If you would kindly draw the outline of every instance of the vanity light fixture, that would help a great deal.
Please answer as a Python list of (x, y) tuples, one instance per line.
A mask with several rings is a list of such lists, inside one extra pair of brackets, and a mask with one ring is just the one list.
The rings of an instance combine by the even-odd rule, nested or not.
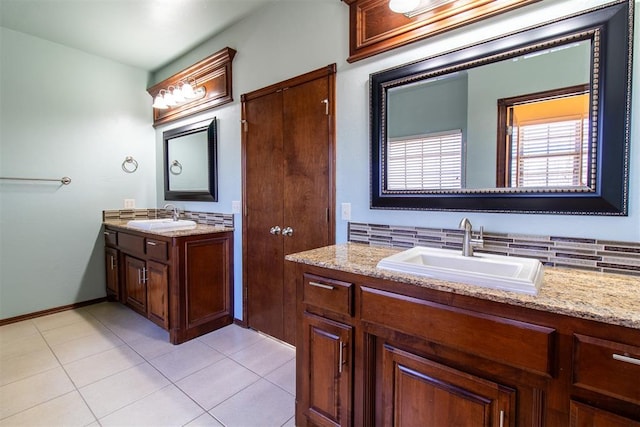
[(430, 11), (447, 4), (453, 3), (457, 0), (389, 0), (389, 8), (394, 12), (403, 14), (408, 18), (412, 18), (416, 16)]
[(183, 81), (178, 82), (174, 85), (167, 86), (167, 89), (161, 89), (158, 93), (153, 102), (152, 107), (156, 109), (166, 109), (184, 104), (204, 97), (206, 92), (202, 86), (198, 87), (195, 78), (191, 77)]

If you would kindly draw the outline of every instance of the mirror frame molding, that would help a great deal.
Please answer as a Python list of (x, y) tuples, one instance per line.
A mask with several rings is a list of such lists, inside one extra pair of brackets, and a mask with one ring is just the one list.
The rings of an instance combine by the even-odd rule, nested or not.
[[(189, 124), (163, 132), (164, 187), (164, 196), (165, 200), (177, 201), (205, 201), (218, 202), (217, 155), (217, 120), (214, 116), (212, 119), (200, 122)], [(178, 137), (204, 131), (208, 132), (207, 133), (208, 179), (207, 179), (209, 191), (171, 191), (169, 184), (170, 170), (168, 155), (168, 145), (170, 140)]]
[[(370, 207), (374, 209), (388, 209), (562, 214), (585, 215), (628, 215), (628, 185), (629, 173), (631, 81), (633, 12), (633, 0), (625, 0), (601, 6), (573, 15), (419, 61), (371, 74), (370, 79), (370, 130), (371, 134)], [(489, 63), (508, 58), (532, 45), (549, 44), (558, 39), (575, 37), (590, 38), (594, 33), (599, 53), (597, 60), (598, 70), (591, 72), (591, 87), (597, 84), (598, 90), (591, 102), (597, 111), (597, 123), (592, 123), (592, 131), (596, 131), (597, 153), (596, 188), (592, 191), (567, 191), (563, 189), (509, 191), (510, 189), (486, 189), (451, 192), (438, 190), (418, 192), (402, 191), (385, 191), (383, 179), (385, 164), (382, 155), (386, 139), (386, 102), (387, 90), (402, 83), (411, 82), (460, 69), (470, 68), (469, 64), (480, 62)]]

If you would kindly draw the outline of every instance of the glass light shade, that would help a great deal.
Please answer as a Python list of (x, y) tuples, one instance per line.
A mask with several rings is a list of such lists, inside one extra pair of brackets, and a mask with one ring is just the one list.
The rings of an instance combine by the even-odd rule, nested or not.
[(153, 108), (160, 109), (167, 109), (168, 107), (161, 93), (159, 93), (154, 99), (154, 101), (152, 105)]
[(181, 103), (185, 101), (185, 98), (180, 87), (176, 87), (172, 92), (174, 99), (177, 103)]
[(195, 97), (196, 96), (194, 92), (193, 87), (190, 83), (186, 82), (182, 87), (182, 94), (186, 99), (190, 99)]
[(177, 103), (173, 95), (170, 91), (167, 91), (164, 96), (164, 100), (167, 105), (169, 106), (173, 106), (177, 105)]
[(411, 11), (417, 8), (420, 4), (420, 0), (389, 0), (389, 7), (393, 12), (400, 13), (406, 13)]

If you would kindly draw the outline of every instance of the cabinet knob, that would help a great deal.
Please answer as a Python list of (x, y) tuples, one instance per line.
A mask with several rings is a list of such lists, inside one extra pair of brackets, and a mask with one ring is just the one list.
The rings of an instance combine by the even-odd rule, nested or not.
[(294, 230), (290, 227), (287, 227), (282, 230), (282, 235), (285, 236), (292, 236)]
[(270, 230), (270, 234), (275, 235), (279, 235), (281, 231), (281, 228), (278, 226), (272, 226)]

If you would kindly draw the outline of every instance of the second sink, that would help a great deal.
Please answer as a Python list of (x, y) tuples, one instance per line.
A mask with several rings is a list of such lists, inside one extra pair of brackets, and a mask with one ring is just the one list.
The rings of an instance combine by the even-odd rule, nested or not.
[(429, 277), (437, 279), (535, 295), (543, 282), (543, 266), (539, 260), (490, 254), (477, 253), (472, 257), (461, 255), (459, 251), (422, 247), (413, 248), (382, 259), (377, 265), (378, 268)]

